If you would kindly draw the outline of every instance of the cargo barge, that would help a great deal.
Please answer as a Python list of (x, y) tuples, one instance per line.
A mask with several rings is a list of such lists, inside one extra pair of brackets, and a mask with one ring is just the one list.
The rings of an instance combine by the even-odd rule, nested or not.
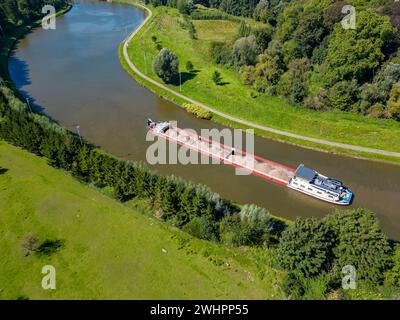
[(261, 177), (321, 200), (340, 205), (350, 205), (354, 194), (338, 180), (326, 177), (311, 169), (307, 168), (302, 164), (295, 169), (280, 164), (213, 141), (189, 131), (183, 130), (174, 126), (169, 122), (158, 122), (148, 119), (147, 124), (148, 130), (155, 135), (178, 144), (186, 147), (209, 157), (215, 158), (222, 162), (248, 171)]

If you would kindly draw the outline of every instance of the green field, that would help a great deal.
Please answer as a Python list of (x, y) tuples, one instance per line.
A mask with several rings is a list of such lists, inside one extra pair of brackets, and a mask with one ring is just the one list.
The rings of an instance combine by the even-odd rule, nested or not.
[[(199, 38), (195, 40), (190, 38), (188, 31), (183, 26), (183, 19), (176, 9), (163, 7), (152, 8), (153, 17), (134, 39), (129, 46), (129, 55), (134, 64), (142, 71), (157, 81), (162, 81), (153, 73), (151, 62), (158, 52), (155, 43), (151, 40), (152, 36), (156, 36), (159, 44), (174, 51), (180, 59), (180, 67), (183, 72), (182, 94), (192, 98), (231, 115), (259, 124), (311, 137), (325, 139), (331, 141), (393, 151), (400, 151), (400, 123), (393, 120), (387, 120), (375, 119), (351, 113), (337, 112), (317, 112), (300, 107), (290, 105), (281, 98), (257, 94), (251, 87), (242, 85), (237, 71), (212, 63), (209, 53), (210, 42), (217, 40), (231, 41), (237, 33), (239, 28), (239, 22), (227, 20), (193, 20)], [(400, 162), (399, 158), (350, 151), (272, 134), (264, 131), (258, 131), (259, 134), (281, 139), (311, 147), (376, 159)], [(157, 93), (178, 103), (183, 103), (179, 99), (157, 87), (147, 83), (136, 76), (134, 77)], [(221, 72), (223, 85), (216, 85), (210, 80), (215, 69)], [(188, 59), (194, 64), (195, 72), (191, 73), (186, 72), (185, 66)], [(214, 117), (217, 121), (238, 126), (218, 117)], [(179, 85), (168, 85), (174, 89), (179, 91)]]
[[(192, 238), (186, 234), (141, 212), (119, 203), (89, 186), (85, 186), (65, 173), (48, 166), (45, 160), (0, 141), (0, 200), (0, 250), (1, 254), (0, 273), (0, 299), (15, 299), (21, 297), (32, 299), (121, 299), (211, 299), (215, 298), (250, 299), (261, 299), (282, 298), (278, 284), (283, 274), (268, 266), (270, 257), (268, 249), (263, 248), (263, 253), (254, 249), (230, 249)], [(59, 250), (48, 256), (32, 253), (28, 255), (22, 245), (24, 237), (30, 233), (37, 236), (40, 240), (59, 240), (64, 244)], [(41, 285), (41, 268), (46, 264), (54, 265), (57, 273), (57, 290), (42, 290)]]

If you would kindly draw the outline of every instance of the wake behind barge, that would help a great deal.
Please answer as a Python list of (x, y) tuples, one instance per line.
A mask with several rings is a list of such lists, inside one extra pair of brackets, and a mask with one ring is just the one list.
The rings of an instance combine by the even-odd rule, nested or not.
[(147, 124), (148, 130), (157, 136), (181, 145), (207, 156), (218, 159), (222, 162), (248, 171), (261, 177), (324, 201), (340, 205), (350, 205), (354, 194), (338, 180), (326, 177), (311, 169), (307, 168), (302, 164), (295, 169), (265, 159), (205, 138), (190, 131), (183, 130), (173, 126), (168, 122), (158, 122), (148, 119)]

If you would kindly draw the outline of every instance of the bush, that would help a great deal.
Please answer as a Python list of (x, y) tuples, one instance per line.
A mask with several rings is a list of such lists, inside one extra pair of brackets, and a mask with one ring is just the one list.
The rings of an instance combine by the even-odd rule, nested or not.
[(157, 76), (161, 78), (164, 82), (169, 83), (176, 81), (179, 73), (179, 60), (177, 56), (173, 52), (169, 50), (164, 48), (159, 53), (154, 59), (153, 64), (153, 69)]
[(210, 48), (210, 55), (213, 60), (216, 64), (229, 65), (231, 64), (232, 59), (231, 50), (225, 43), (221, 42), (212, 42)]
[(209, 120), (212, 118), (212, 113), (209, 111), (200, 106), (193, 104), (184, 104), (183, 106), (185, 107), (188, 112), (196, 116), (197, 118)]
[(375, 118), (384, 118), (385, 116), (385, 107), (384, 105), (380, 103), (376, 103), (368, 109), (368, 116)]
[(191, 61), (187, 61), (186, 65), (186, 69), (188, 72), (192, 72), (194, 68), (193, 63)]
[(217, 85), (219, 85), (220, 84), (222, 79), (221, 74), (219, 71), (215, 70), (212, 75), (212, 81)]
[(356, 102), (358, 89), (357, 83), (354, 79), (353, 81), (342, 81), (337, 83), (329, 89), (328, 94), (328, 99), (331, 106), (336, 109), (344, 111), (349, 111), (352, 107), (352, 105)]
[(305, 107), (317, 111), (327, 110), (330, 109), (330, 105), (328, 99), (328, 94), (326, 90), (323, 90), (307, 98), (304, 103)]
[(210, 241), (217, 242), (219, 238), (218, 234), (218, 230), (214, 221), (212, 221), (210, 217), (204, 216), (199, 217), (195, 217), (189, 222), (183, 226), (183, 230), (188, 233), (197, 238)]

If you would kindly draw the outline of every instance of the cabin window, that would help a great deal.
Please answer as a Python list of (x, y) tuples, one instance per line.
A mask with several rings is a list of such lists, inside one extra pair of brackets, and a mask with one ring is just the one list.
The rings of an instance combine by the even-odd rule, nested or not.
[(317, 192), (318, 194), (322, 194), (322, 192), (318, 191)]
[(313, 189), (312, 188), (308, 188), (309, 191), (313, 191)]
[(303, 185), (299, 185), (303, 188), (305, 188), (305, 186)]

